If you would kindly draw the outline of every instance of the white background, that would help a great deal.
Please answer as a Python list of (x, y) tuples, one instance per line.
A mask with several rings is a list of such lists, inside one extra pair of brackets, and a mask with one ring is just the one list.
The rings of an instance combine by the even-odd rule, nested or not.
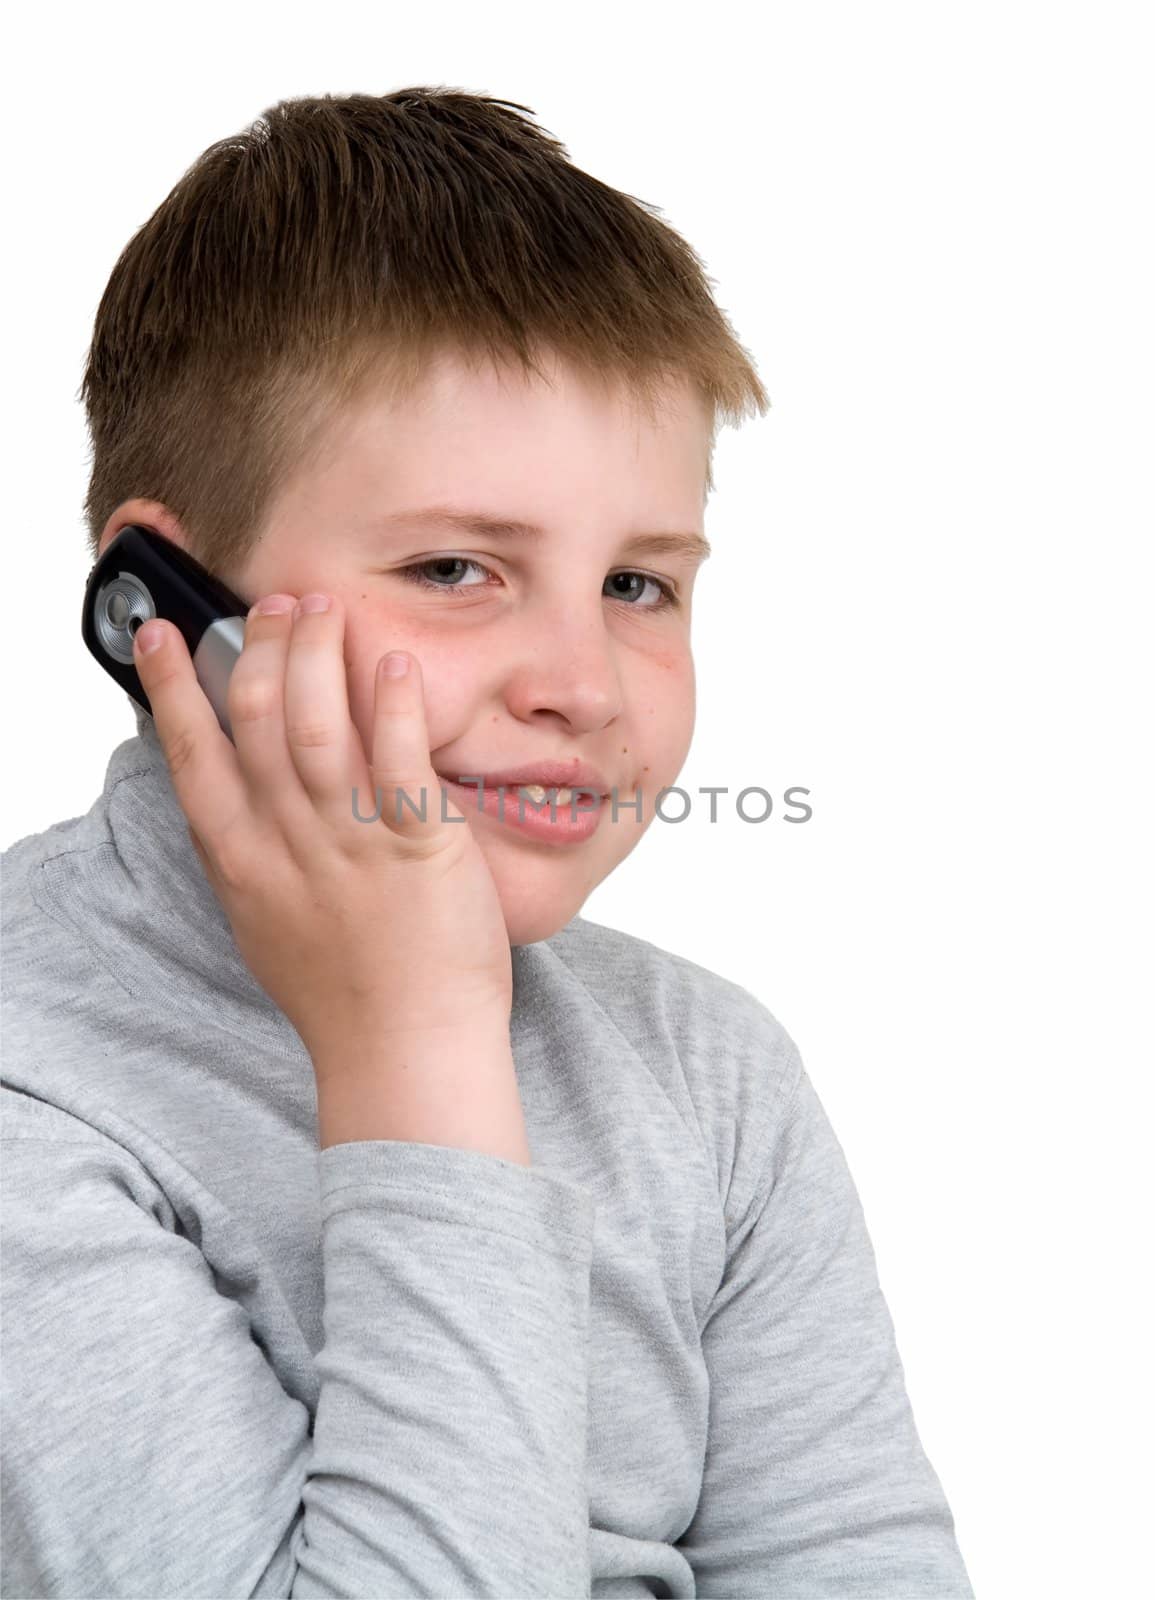
[[(1150, 650), (1153, 428), (1152, 54), (1139, 5), (972, 4), (598, 6), (80, 6), (25, 15), (8, 26), (6, 311), (5, 754), (0, 843), (89, 808), (113, 745), (135, 732), (127, 700), (86, 654), (79, 635), (87, 442), (77, 391), (97, 303), (118, 253), (199, 153), (283, 97), (443, 84), (526, 103), (589, 173), (654, 205), (693, 244), (772, 398), (768, 416), (722, 435), (706, 527), (715, 548), (696, 589), (699, 728), (682, 784), (764, 785), (777, 801), (768, 823), (742, 823), (725, 800), (719, 823), (658, 824), (583, 911), (742, 982), (796, 1038), (859, 1184), (923, 1442), (952, 1504), (961, 1549), (981, 1600), (1148, 1594), (1151, 1423), (1148, 1195), (1151, 1049)], [(783, 790), (810, 788), (811, 821), (781, 821)]]

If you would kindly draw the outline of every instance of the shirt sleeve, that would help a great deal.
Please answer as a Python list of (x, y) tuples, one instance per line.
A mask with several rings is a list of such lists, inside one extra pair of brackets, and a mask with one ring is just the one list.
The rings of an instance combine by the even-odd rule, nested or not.
[(973, 1598), (948, 1503), (916, 1432), (892, 1322), (882, 1292), (859, 1197), (840, 1144), (791, 1041), (778, 1110), (738, 1133), (755, 1147), (759, 1172), (749, 1204), (728, 1229), (726, 1268), (701, 1335), (711, 1394), (704, 1477), (697, 1512), (678, 1545), (695, 1572), (697, 1592), (708, 1600), (775, 1595), (797, 1600), (922, 1600), (923, 1596)]
[(318, 1151), (325, 1303), (315, 1427), (304, 1403), (286, 1391), (256, 1338), (236, 1284), (225, 1283), (141, 1164), (125, 1149), (79, 1120), (48, 1106), (5, 1113), (2, 1176), (2, 1590), (13, 1597), (562, 1595), (590, 1593), (586, 1432), (589, 1284), (594, 1208), (588, 1193), (558, 1177), (478, 1152), (385, 1140), (342, 1144)]

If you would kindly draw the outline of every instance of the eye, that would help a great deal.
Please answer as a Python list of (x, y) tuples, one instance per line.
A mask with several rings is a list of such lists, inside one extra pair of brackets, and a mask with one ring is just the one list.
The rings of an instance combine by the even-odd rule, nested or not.
[(452, 575), (443, 573), (435, 580), (425, 576), (426, 569), (437, 568), (472, 568), (484, 574), (488, 570), (475, 561), (466, 558), (452, 557), (437, 557), (399, 569), (399, 575), (417, 586), (443, 592), (450, 589), (479, 588), (484, 584), (461, 584), (452, 581)]
[[(488, 569), (474, 559), (458, 557), (435, 557), (396, 570), (399, 577), (419, 587), (442, 593), (478, 589), (485, 586), (485, 582), (465, 583), (454, 581), (466, 568), (493, 577)], [(607, 585), (617, 585), (623, 582), (641, 584), (643, 588), (627, 594), (615, 589), (610, 592), (610, 597), (636, 609), (655, 612), (679, 606), (681, 602), (676, 588), (671, 582), (643, 572), (630, 570), (611, 574), (605, 580)], [(649, 584), (658, 592), (658, 599), (647, 604), (638, 602), (637, 594), (644, 591), (644, 584)], [(426, 575), (432, 569), (436, 569), (436, 576)]]
[[(606, 580), (607, 584), (616, 584), (621, 580), (640, 581), (643, 585), (648, 583), (658, 590), (660, 597), (656, 603), (640, 606), (644, 610), (656, 611), (679, 605), (679, 598), (674, 587), (669, 581), (636, 571), (625, 571), (610, 575)], [(633, 597), (615, 593), (612, 597), (632, 605), (636, 603)]]

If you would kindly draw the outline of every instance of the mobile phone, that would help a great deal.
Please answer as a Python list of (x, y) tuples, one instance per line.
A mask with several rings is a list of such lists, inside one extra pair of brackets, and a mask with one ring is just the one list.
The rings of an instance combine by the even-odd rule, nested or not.
[(244, 643), (245, 621), (250, 607), (186, 551), (147, 526), (130, 525), (122, 529), (93, 566), (87, 579), (82, 614), (82, 633), (86, 646), (103, 668), (151, 716), (151, 707), (133, 662), (133, 635), (147, 621), (157, 616), (177, 626), (184, 637), (199, 682), (228, 738), (233, 739), (227, 707), (227, 683)]

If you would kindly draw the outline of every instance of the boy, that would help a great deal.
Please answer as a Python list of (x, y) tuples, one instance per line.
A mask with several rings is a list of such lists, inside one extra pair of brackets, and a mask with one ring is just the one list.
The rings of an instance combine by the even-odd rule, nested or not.
[(636, 845), (687, 754), (694, 720), (689, 618), (716, 426), (767, 400), (685, 243), (639, 204), (586, 176), (511, 103), (424, 88), (281, 103), (243, 136), (212, 145), (125, 249), (101, 301), (83, 391), (95, 445), (87, 513), (94, 556), (131, 522), (183, 544), (253, 607), (228, 693), (235, 748), (222, 734), (175, 629), (146, 625), (134, 647), (152, 712), (114, 752), (94, 808), (5, 852), (3, 1543), (5, 1592), (15, 1595), (971, 1596), (949, 1508), (917, 1435), (856, 1189), (791, 1038), (749, 992), (674, 955), (580, 917), (583, 900)]

